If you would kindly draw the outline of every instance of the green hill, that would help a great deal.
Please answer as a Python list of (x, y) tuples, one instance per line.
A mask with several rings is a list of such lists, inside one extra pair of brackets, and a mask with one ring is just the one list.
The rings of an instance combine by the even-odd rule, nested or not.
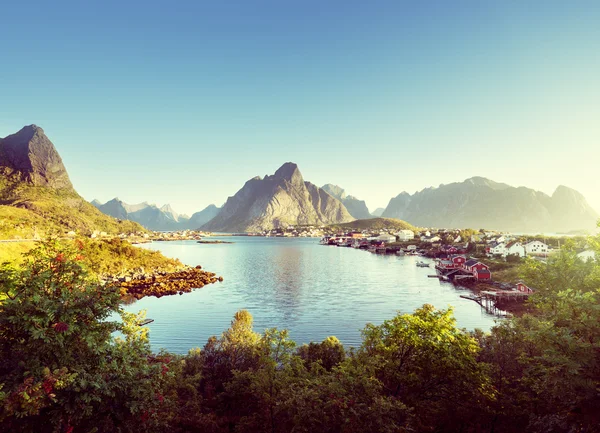
[(419, 229), (406, 222), (401, 220), (390, 218), (373, 218), (371, 219), (367, 219), (357, 220), (352, 222), (339, 224), (335, 224), (327, 226), (328, 229), (337, 230), (343, 230), (347, 231), (352, 230), (356, 230), (360, 231), (365, 230), (381, 230), (385, 229), (402, 230), (411, 230), (415, 231)]
[(0, 239), (30, 239), (37, 236), (44, 237), (50, 234), (64, 234), (73, 231), (80, 235), (88, 235), (97, 230), (110, 234), (148, 232), (141, 225), (130, 221), (121, 221), (104, 214), (81, 197), (72, 186), (66, 170), (58, 153), (41, 128), (34, 125), (24, 127), (18, 132), (0, 140)]

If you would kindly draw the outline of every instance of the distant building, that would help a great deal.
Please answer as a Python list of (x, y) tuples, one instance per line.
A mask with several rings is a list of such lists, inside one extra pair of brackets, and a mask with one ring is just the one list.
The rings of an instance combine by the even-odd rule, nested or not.
[(463, 269), (473, 274), (474, 277), (479, 280), (491, 280), (491, 273), (489, 269), (489, 266), (473, 258), (466, 261), (463, 265)]
[(396, 240), (396, 236), (391, 235), (387, 234), (381, 234), (378, 236), (371, 239), (377, 241), (385, 242), (389, 243), (390, 242), (395, 242)]
[(408, 241), (414, 239), (414, 232), (411, 230), (401, 230), (395, 235), (397, 236), (399, 241)]
[(543, 254), (548, 253), (550, 249), (547, 244), (544, 243), (540, 241), (535, 240), (527, 243), (524, 246), (526, 254)]
[(524, 257), (525, 255), (525, 249), (522, 244), (516, 241), (513, 241), (506, 244), (505, 249), (505, 256), (512, 255), (516, 255), (520, 257)]
[(517, 285), (517, 289), (519, 292), (526, 293), (533, 293), (533, 289), (532, 289), (523, 283), (521, 282), (520, 281)]
[(580, 252), (577, 256), (585, 261), (592, 259), (595, 259), (595, 252), (592, 250), (585, 250), (587, 251)]

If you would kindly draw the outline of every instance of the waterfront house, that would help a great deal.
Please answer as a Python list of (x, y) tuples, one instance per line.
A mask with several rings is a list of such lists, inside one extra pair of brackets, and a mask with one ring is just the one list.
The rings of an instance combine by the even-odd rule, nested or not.
[(489, 269), (489, 266), (477, 260), (477, 259), (472, 258), (463, 263), (462, 269), (472, 274), (476, 279), (481, 280), (491, 280), (491, 273)]
[(396, 237), (395, 236), (383, 233), (378, 236), (373, 238), (372, 239), (372, 240), (389, 243), (391, 242), (395, 242), (396, 241)]
[(408, 241), (414, 239), (414, 232), (411, 230), (401, 230), (395, 235), (397, 236), (399, 241)]

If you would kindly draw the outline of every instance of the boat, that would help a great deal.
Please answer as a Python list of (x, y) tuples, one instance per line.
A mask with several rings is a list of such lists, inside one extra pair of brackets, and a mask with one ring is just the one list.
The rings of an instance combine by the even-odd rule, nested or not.
[(416, 263), (417, 267), (430, 267), (430, 264), (422, 261), (419, 261)]

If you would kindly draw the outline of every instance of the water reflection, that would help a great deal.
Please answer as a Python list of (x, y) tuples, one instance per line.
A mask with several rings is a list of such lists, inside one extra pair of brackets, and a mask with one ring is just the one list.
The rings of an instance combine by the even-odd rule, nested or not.
[(487, 329), (494, 324), (494, 318), (483, 311), (474, 302), (459, 298), (461, 291), (450, 284), (426, 277), (433, 269), (418, 268), (414, 257), (381, 256), (353, 249), (321, 246), (315, 239), (245, 238), (234, 238), (235, 244), (204, 245), (193, 242), (168, 242), (148, 244), (147, 248), (157, 249), (190, 265), (200, 264), (206, 269), (224, 277), (224, 282), (181, 296), (143, 299), (126, 309), (131, 310), (148, 309), (148, 317), (156, 319), (149, 327), (154, 350), (163, 347), (176, 352), (184, 352), (194, 346), (202, 346), (210, 335), (217, 335), (227, 328), (235, 311), (246, 308), (255, 316), (255, 328), (258, 332), (270, 327), (287, 328), (299, 344), (311, 341), (319, 341), (330, 335), (335, 335), (345, 344), (360, 345), (360, 331), (368, 322), (379, 323), (394, 316), (397, 311), (410, 312), (428, 302), (439, 308), (454, 307), (459, 326), (471, 329), (477, 328)]

